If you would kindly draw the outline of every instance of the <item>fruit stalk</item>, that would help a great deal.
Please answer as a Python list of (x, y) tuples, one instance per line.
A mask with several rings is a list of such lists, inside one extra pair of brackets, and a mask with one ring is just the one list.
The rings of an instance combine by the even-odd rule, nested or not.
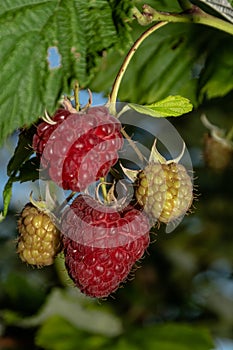
[(123, 62), (117, 75), (113, 84), (111, 92), (109, 98), (110, 109), (110, 113), (115, 115), (116, 114), (115, 105), (120, 85), (125, 72), (132, 58), (137, 50), (144, 40), (154, 32), (160, 28), (168, 23), (168, 22), (164, 21), (154, 25), (148, 29), (138, 38), (130, 49)]
[(78, 111), (80, 111), (80, 107), (79, 96), (79, 84), (76, 80), (74, 87), (74, 93), (75, 105), (75, 109)]
[(144, 161), (144, 158), (142, 154), (136, 145), (134, 141), (132, 141), (131, 137), (127, 134), (125, 130), (122, 127), (121, 131), (122, 135), (126, 138), (124, 139), (127, 139), (130, 145), (133, 149), (137, 155), (140, 160), (143, 161)]
[(107, 194), (106, 181), (105, 177), (101, 177), (100, 179), (101, 187), (103, 198), (105, 203), (108, 203), (108, 198)]

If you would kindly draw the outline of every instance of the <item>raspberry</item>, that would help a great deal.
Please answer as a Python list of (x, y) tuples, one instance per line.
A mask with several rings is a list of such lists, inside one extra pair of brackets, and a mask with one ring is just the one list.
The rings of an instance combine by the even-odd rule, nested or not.
[(136, 261), (142, 257), (149, 243), (149, 223), (147, 217), (142, 213), (130, 205), (119, 211), (98, 202), (89, 196), (85, 195), (79, 195), (64, 213), (62, 220), (63, 243), (64, 247), (65, 263), (69, 275), (76, 285), (82, 292), (89, 296), (98, 298), (105, 297), (116, 290), (119, 286), (127, 277)]
[(33, 205), (31, 203), (27, 203), (21, 213), (20, 217), (18, 221), (18, 226), (19, 236), (17, 244), (17, 251), (22, 261), (27, 263), (31, 265), (35, 265), (40, 267), (53, 264), (55, 256), (61, 251), (60, 233), (50, 218), (45, 212), (41, 211)]
[(146, 213), (153, 222), (154, 224), (156, 219), (164, 223), (168, 223), (182, 216), (187, 212), (191, 205), (193, 197), (193, 188), (191, 179), (183, 165), (174, 162), (162, 164), (154, 162), (156, 163), (150, 163), (144, 170), (139, 172), (136, 182), (136, 190), (135, 194), (139, 204), (143, 207)]
[(89, 108), (86, 112), (82, 111), (78, 113), (71, 113), (66, 110), (62, 113), (60, 109), (54, 116), (53, 120), (57, 121), (57, 125), (50, 125), (44, 122), (38, 126), (37, 133), (34, 137), (33, 142), (33, 147), (38, 154), (41, 155), (41, 165), (43, 169), (47, 169), (50, 178), (65, 190), (70, 190), (78, 192), (84, 190), (88, 185), (102, 177), (106, 176), (110, 169), (118, 160), (118, 150), (122, 147), (123, 141), (120, 122), (109, 113), (107, 108), (103, 106)]
[(232, 129), (226, 134), (224, 130), (209, 122), (209, 121), (205, 115), (202, 115), (201, 118), (203, 125), (208, 128), (209, 132), (204, 137), (204, 161), (208, 167), (215, 171), (223, 171), (232, 165), (233, 155), (233, 144), (231, 140), (232, 136)]
[(204, 159), (207, 166), (215, 171), (222, 171), (226, 169), (232, 164), (233, 156), (233, 146), (231, 142), (224, 139), (214, 137), (214, 135), (208, 135), (206, 134), (204, 138)]
[(36, 133), (33, 137), (33, 141), (32, 146), (33, 148), (36, 152), (38, 157), (40, 158), (43, 153), (45, 146), (54, 130), (67, 118), (70, 113), (68, 110), (61, 108), (57, 110), (52, 118), (52, 121), (56, 123), (52, 124), (48, 124), (50, 123), (44, 121), (40, 123), (37, 127), (37, 129)]

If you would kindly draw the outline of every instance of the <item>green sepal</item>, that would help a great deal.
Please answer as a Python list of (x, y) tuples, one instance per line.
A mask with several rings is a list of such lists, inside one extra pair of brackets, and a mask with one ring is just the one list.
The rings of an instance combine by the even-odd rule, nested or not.
[(120, 166), (124, 174), (125, 175), (134, 183), (136, 180), (139, 172), (140, 172), (139, 170), (135, 170), (124, 167), (120, 162)]

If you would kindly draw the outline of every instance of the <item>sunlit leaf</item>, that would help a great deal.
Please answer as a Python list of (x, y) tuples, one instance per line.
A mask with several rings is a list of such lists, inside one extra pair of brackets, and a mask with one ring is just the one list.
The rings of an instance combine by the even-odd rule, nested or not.
[(152, 104), (148, 105), (143, 105), (129, 104), (130, 107), (140, 113), (159, 118), (160, 117), (169, 117), (171, 116), (176, 117), (189, 112), (191, 111), (193, 107), (189, 100), (188, 99), (181, 96), (168, 96), (168, 97), (162, 100)]

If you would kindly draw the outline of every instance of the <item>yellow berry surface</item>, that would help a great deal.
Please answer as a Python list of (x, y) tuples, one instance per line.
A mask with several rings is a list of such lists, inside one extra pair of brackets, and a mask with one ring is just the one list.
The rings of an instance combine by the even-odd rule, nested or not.
[(49, 216), (45, 213), (40, 211), (35, 207), (28, 203), (24, 208), (19, 219), (18, 223), (19, 239), (18, 237), (17, 251), (22, 261), (23, 261), (31, 265), (44, 266), (53, 264), (55, 256), (58, 254), (61, 248), (60, 239), (60, 232), (51, 220)]
[(154, 222), (158, 220), (161, 222), (168, 223), (180, 217), (186, 213), (192, 204), (193, 196), (193, 187), (191, 179), (183, 165), (174, 162), (168, 164), (152, 163), (147, 166), (144, 170), (139, 173), (137, 182), (136, 193), (136, 197), (139, 204), (143, 207), (145, 211)]

